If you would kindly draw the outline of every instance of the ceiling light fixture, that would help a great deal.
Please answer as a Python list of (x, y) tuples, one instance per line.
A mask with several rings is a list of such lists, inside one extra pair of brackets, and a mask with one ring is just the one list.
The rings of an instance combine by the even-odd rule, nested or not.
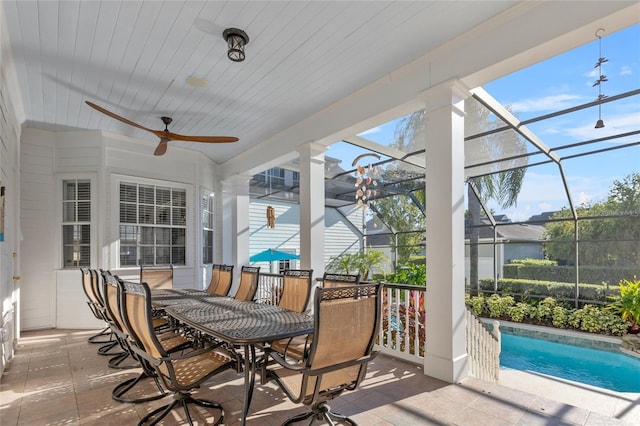
[(201, 77), (196, 76), (192, 75), (192, 76), (187, 77), (186, 82), (189, 85), (193, 87), (199, 87), (197, 88), (205, 87), (207, 84), (207, 80)]
[(224, 40), (228, 43), (228, 50), (227, 55), (229, 59), (235, 62), (240, 62), (244, 61), (245, 57), (245, 53), (244, 51), (245, 47), (249, 42), (249, 38), (247, 34), (243, 31), (239, 29), (233, 28), (229, 28), (224, 30), (223, 35)]
[(608, 96), (602, 94), (601, 85), (604, 82), (608, 81), (607, 77), (602, 74), (602, 64), (608, 61), (607, 59), (602, 56), (601, 41), (601, 36), (599, 33), (605, 31), (602, 27), (595, 32), (595, 36), (599, 39), (599, 57), (597, 62), (594, 67), (598, 70), (599, 78), (593, 83), (592, 87), (598, 86), (598, 90), (599, 94), (597, 99), (598, 101), (598, 119), (595, 128), (597, 129), (605, 127), (604, 123), (601, 117), (601, 101)]

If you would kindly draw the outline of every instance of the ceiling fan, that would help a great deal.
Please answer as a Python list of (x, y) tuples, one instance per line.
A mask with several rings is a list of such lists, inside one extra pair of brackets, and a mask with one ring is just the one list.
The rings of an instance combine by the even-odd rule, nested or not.
[(173, 133), (168, 130), (168, 125), (172, 122), (172, 118), (164, 116), (160, 118), (165, 125), (165, 130), (153, 130), (120, 116), (101, 107), (89, 101), (85, 101), (87, 105), (102, 113), (129, 125), (148, 131), (160, 138), (160, 142), (154, 151), (154, 155), (159, 156), (164, 154), (167, 150), (168, 142), (173, 140), (191, 142), (214, 143), (225, 143), (238, 141), (239, 138), (227, 136), (190, 136)]

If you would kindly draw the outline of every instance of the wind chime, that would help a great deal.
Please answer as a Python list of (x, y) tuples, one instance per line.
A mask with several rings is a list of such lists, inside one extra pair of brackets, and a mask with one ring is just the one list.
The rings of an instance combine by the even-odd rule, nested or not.
[(598, 86), (598, 118), (597, 122), (595, 126), (596, 129), (605, 127), (604, 123), (601, 117), (601, 106), (602, 100), (608, 97), (602, 93), (602, 83), (608, 81), (607, 77), (602, 74), (602, 67), (603, 63), (607, 62), (608, 60), (602, 56), (601, 41), (601, 37), (600, 33), (605, 31), (602, 27), (595, 32), (595, 36), (599, 39), (599, 56), (598, 60), (594, 66), (598, 71), (599, 78), (593, 83), (592, 87)]
[(354, 174), (356, 179), (355, 186), (357, 188), (355, 196), (358, 205), (364, 210), (372, 204), (377, 194), (376, 188), (378, 184), (378, 167), (370, 162), (369, 164), (364, 166), (357, 163), (361, 160), (361, 159), (370, 156), (380, 160), (380, 155), (373, 153), (366, 153), (358, 156), (352, 161), (352, 166), (356, 167)]

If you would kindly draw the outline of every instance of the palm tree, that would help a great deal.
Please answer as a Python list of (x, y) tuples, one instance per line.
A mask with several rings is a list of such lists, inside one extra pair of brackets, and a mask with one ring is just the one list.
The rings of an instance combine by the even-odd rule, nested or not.
[[(502, 208), (508, 208), (516, 204), (526, 170), (527, 159), (523, 157), (505, 161), (497, 161), (482, 168), (482, 174), (467, 178), (476, 185), (479, 199), (473, 191), (472, 185), (468, 185), (468, 212), (471, 225), (477, 225), (469, 228), (470, 244), (470, 286), (472, 295), (476, 294), (479, 287), (478, 272), (478, 260), (479, 226), (481, 222), (482, 206), (480, 200), (485, 203), (489, 200), (496, 200)], [(507, 152), (512, 156), (526, 152), (526, 143), (512, 131), (508, 130), (480, 137), (465, 143), (465, 153), (467, 157), (478, 158), (483, 162), (505, 158)], [(397, 124), (395, 148), (408, 152), (417, 148), (424, 142), (424, 111), (418, 111), (405, 117)], [(477, 134), (503, 126), (503, 122), (491, 118), (489, 110), (481, 106), (479, 102), (469, 97), (465, 103), (465, 134)]]
[[(473, 152), (473, 158), (477, 158), (481, 162), (495, 161), (483, 167), (482, 174), (475, 176), (470, 176), (467, 181), (468, 207), (468, 224), (470, 268), (469, 273), (469, 286), (471, 296), (477, 295), (479, 290), (478, 264), (479, 256), (479, 241), (481, 218), (483, 212), (481, 202), (486, 204), (489, 200), (494, 200), (504, 209), (516, 205), (526, 170), (526, 157), (502, 161), (497, 160), (507, 157), (506, 152), (512, 157), (516, 154), (526, 153), (526, 143), (514, 132), (510, 130), (503, 130), (465, 142), (465, 154), (471, 157), (469, 150)], [(479, 134), (503, 126), (503, 122), (490, 118), (490, 111), (473, 98), (468, 98), (465, 103), (465, 134)], [(484, 211), (485, 216), (491, 213)], [(472, 190), (475, 184), (476, 191)]]

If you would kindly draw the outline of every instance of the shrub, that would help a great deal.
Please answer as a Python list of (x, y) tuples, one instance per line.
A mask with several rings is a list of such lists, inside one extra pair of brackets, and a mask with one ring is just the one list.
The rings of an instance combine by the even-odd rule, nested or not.
[(506, 316), (508, 308), (516, 302), (512, 296), (504, 296), (500, 297), (498, 294), (493, 294), (486, 300), (486, 304), (489, 310), (489, 315), (494, 318), (502, 318)]
[(560, 328), (564, 328), (567, 326), (568, 314), (568, 310), (561, 306), (554, 306), (552, 313), (552, 323), (554, 327)]
[(542, 322), (549, 322), (552, 317), (553, 309), (556, 305), (556, 300), (550, 297), (547, 297), (538, 304), (535, 309), (531, 309), (531, 315), (532, 319)]
[(523, 302), (519, 302), (514, 306), (509, 307), (507, 312), (513, 322), (523, 322), (525, 318), (527, 318), (529, 314), (530, 308), (529, 304)]
[(568, 328), (593, 333), (600, 333), (612, 335), (623, 335), (626, 331), (628, 323), (608, 309), (593, 305), (585, 305), (582, 309), (568, 308), (558, 305), (557, 301), (551, 298), (547, 298), (536, 305), (523, 301), (516, 303), (511, 295), (501, 296), (494, 294), (487, 298), (482, 296), (465, 297), (465, 302), (476, 315), (503, 319), (521, 323), (531, 322), (558, 328)]

